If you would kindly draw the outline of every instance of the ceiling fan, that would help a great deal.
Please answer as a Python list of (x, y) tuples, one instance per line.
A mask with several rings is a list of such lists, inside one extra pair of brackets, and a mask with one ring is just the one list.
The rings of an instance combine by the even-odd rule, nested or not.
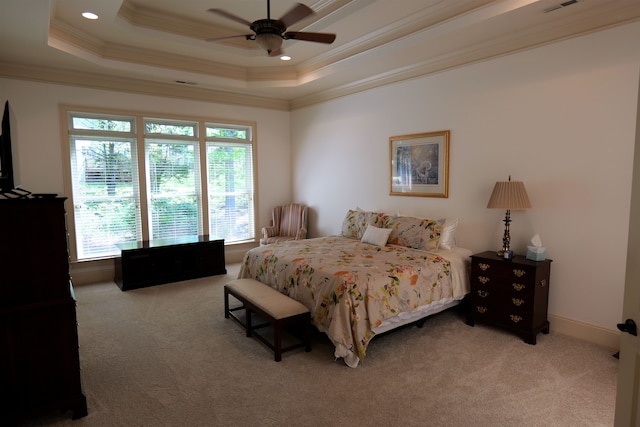
[(287, 28), (310, 15), (315, 14), (313, 10), (304, 4), (298, 3), (279, 19), (275, 20), (270, 18), (270, 0), (267, 0), (267, 18), (250, 22), (242, 18), (218, 8), (214, 8), (208, 9), (208, 11), (242, 24), (249, 27), (253, 32), (252, 34), (246, 34), (210, 39), (207, 41), (217, 41), (227, 39), (243, 37), (247, 40), (255, 40), (259, 46), (267, 52), (269, 56), (277, 56), (283, 53), (281, 46), (283, 40), (287, 40), (292, 39), (297, 40), (331, 44), (336, 38), (336, 34), (323, 33), (287, 31)]

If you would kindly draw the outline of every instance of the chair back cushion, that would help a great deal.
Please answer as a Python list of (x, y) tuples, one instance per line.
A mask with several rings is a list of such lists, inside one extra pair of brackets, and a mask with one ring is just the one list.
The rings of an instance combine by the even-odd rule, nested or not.
[(279, 236), (297, 236), (298, 230), (301, 228), (306, 228), (306, 223), (305, 206), (298, 204), (292, 204), (284, 206), (279, 206), (274, 209), (274, 219), (279, 217)]

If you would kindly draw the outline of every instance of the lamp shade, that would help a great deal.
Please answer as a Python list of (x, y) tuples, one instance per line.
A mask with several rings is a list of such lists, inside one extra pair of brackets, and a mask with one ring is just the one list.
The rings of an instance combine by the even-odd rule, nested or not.
[(487, 208), (492, 208), (510, 210), (523, 210), (531, 208), (531, 204), (529, 199), (523, 182), (519, 181), (503, 181), (496, 183), (487, 206)]

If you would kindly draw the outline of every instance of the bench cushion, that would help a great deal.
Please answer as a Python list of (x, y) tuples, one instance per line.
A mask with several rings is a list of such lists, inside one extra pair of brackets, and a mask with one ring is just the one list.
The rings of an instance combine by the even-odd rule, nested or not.
[(266, 314), (274, 319), (282, 319), (308, 312), (308, 308), (299, 302), (262, 283), (252, 279), (237, 279), (229, 282), (225, 285), (231, 294), (247, 300)]

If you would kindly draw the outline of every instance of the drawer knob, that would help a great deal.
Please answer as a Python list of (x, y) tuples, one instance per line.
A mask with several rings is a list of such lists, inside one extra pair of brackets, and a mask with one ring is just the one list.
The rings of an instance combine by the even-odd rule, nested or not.
[(483, 298), (485, 298), (490, 294), (486, 291), (482, 290), (478, 290), (478, 295)]
[(478, 312), (483, 314), (487, 312), (488, 309), (486, 307), (482, 306), (477, 306), (476, 308)]
[(523, 320), (524, 319), (520, 316), (516, 315), (510, 315), (511, 320), (515, 323), (517, 323)]
[(483, 276), (479, 276), (478, 279), (478, 281), (484, 285), (485, 284), (489, 282), (491, 280), (487, 277)]
[(526, 271), (519, 269), (514, 269), (513, 272), (515, 276), (519, 277), (523, 277), (526, 273)]
[(512, 283), (513, 288), (517, 291), (521, 291), (525, 289), (525, 285), (523, 284), (516, 283)]
[(479, 263), (478, 265), (481, 270), (484, 271), (488, 270), (490, 267), (490, 265), (485, 263)]
[(543, 287), (547, 286), (547, 282), (546, 279), (542, 279), (540, 282), (540, 286)]
[(516, 298), (512, 298), (512, 300), (513, 304), (517, 306), (522, 306), (520, 305), (524, 304), (524, 300)]

